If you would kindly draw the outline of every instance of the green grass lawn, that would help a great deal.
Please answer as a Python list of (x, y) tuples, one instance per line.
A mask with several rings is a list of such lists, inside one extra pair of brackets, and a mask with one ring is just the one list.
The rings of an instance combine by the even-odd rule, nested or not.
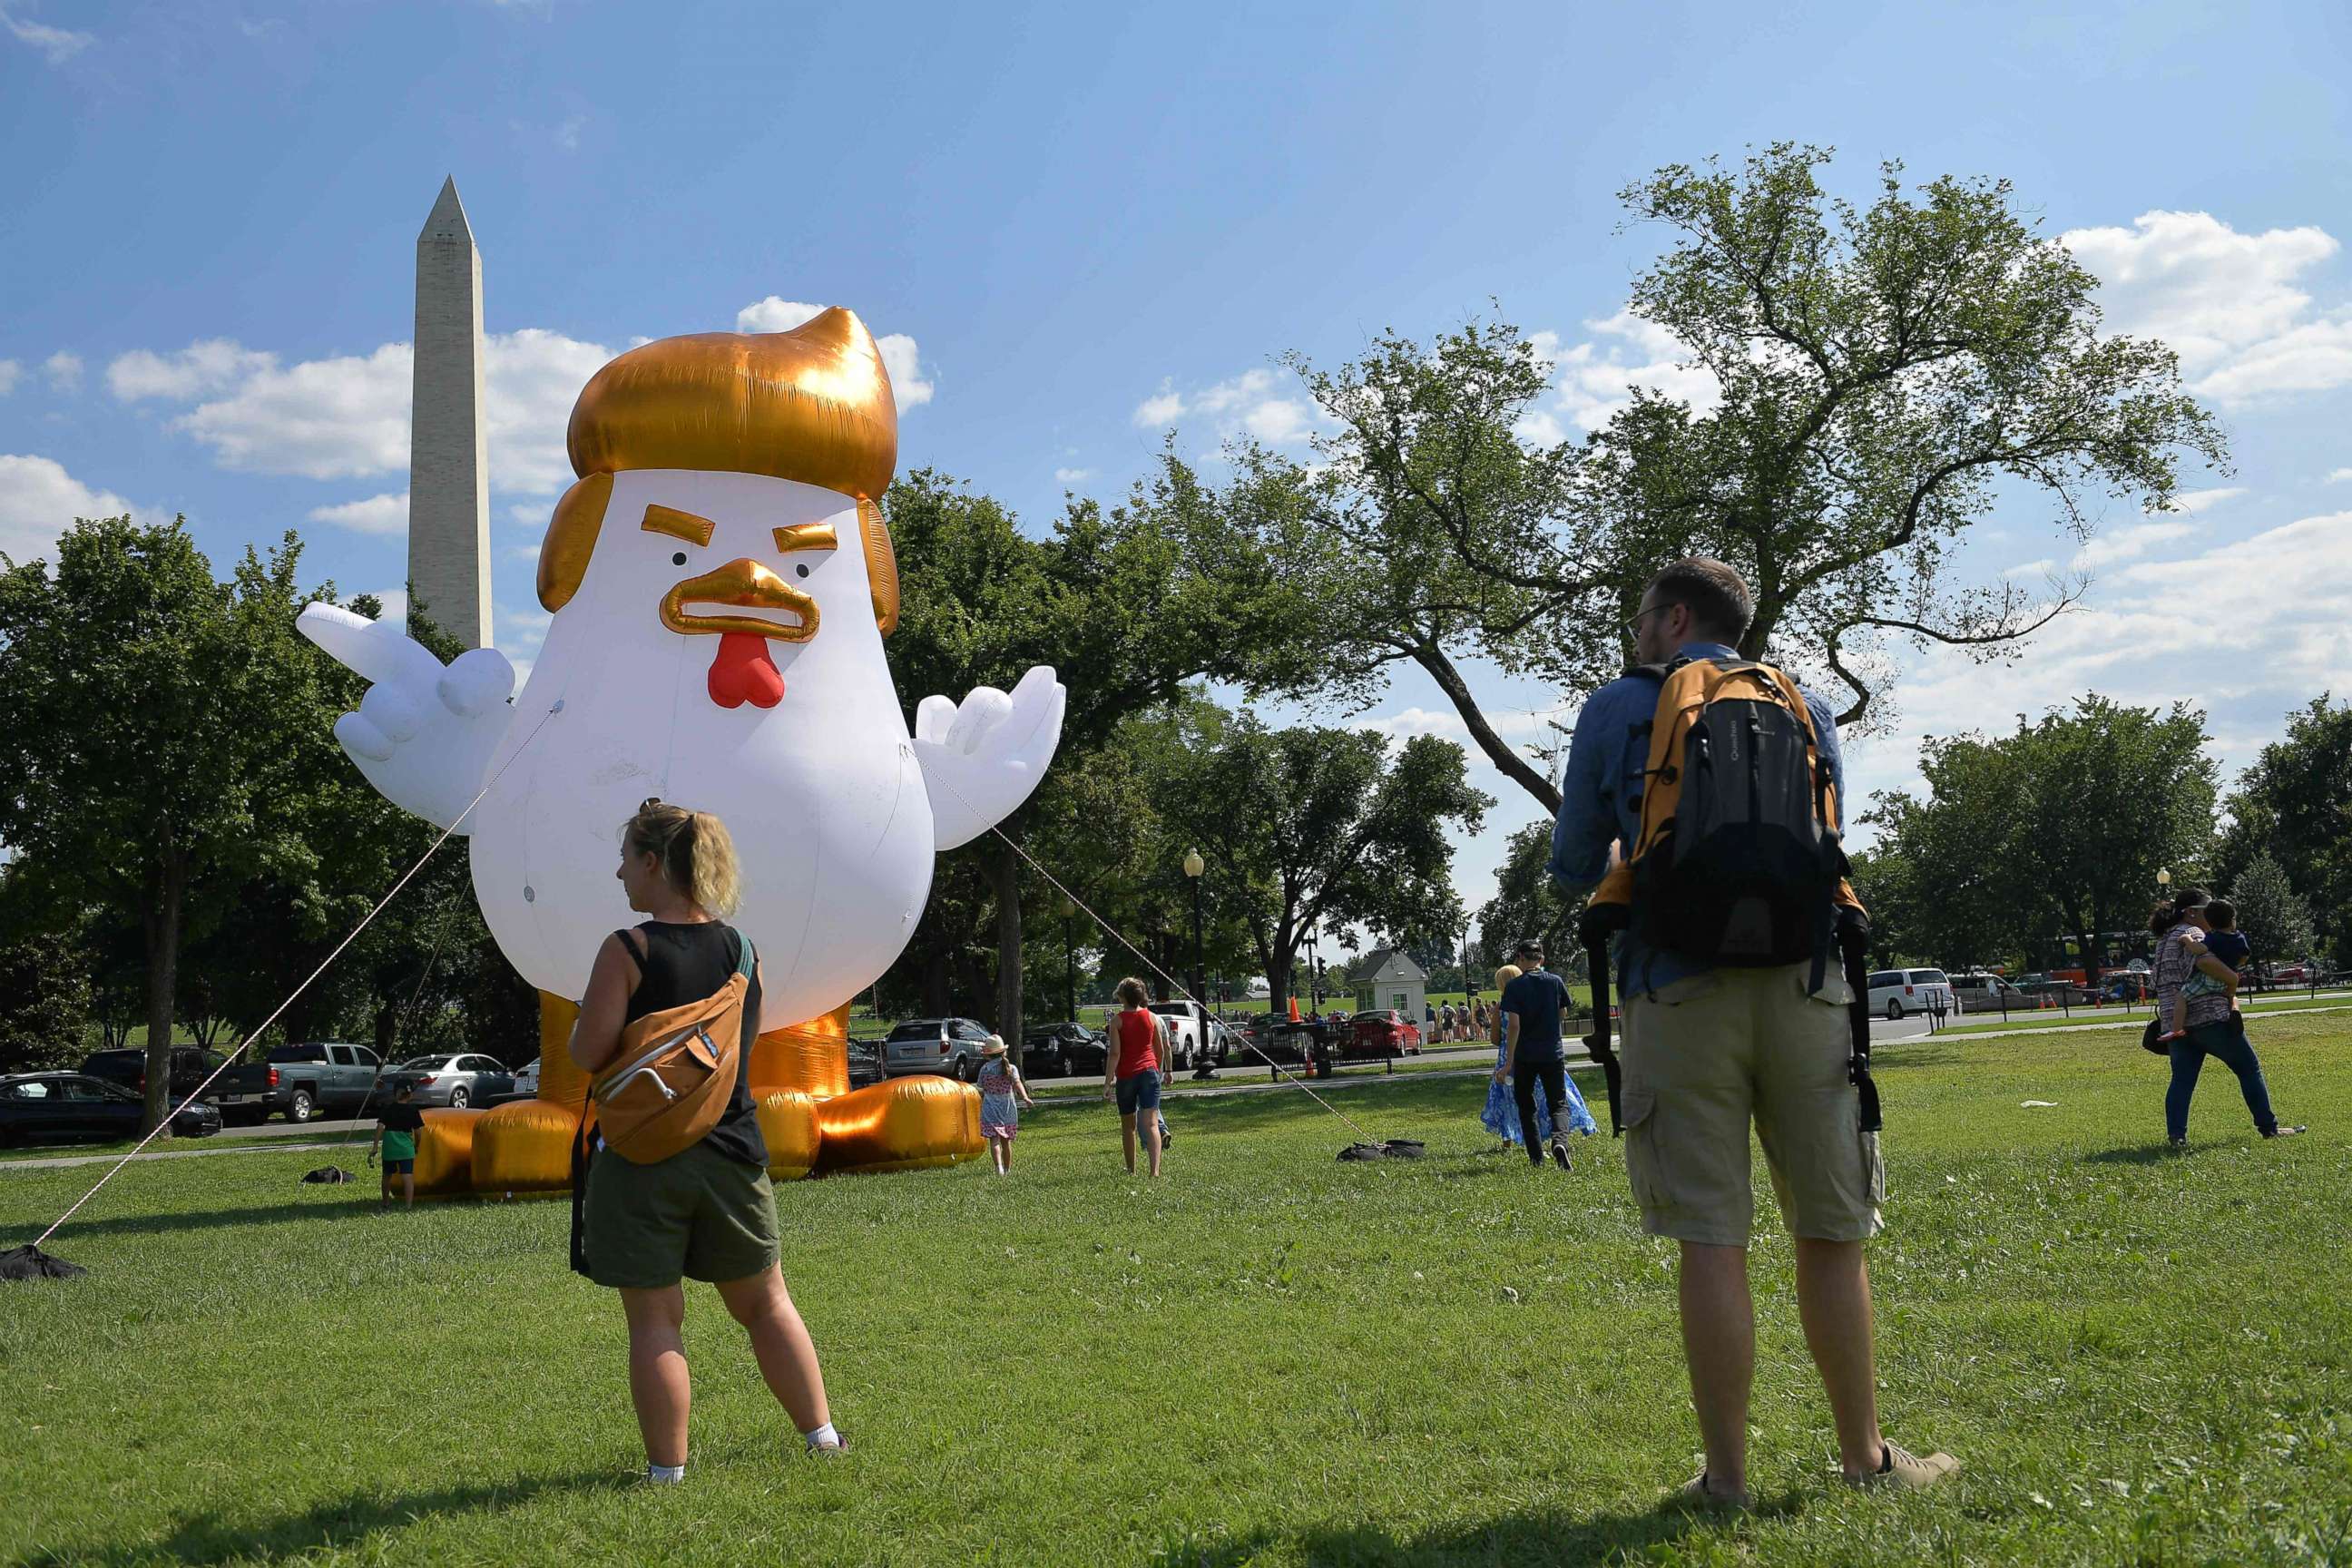
[[(2152, 1012), (2147, 1005), (2133, 1007), (2116, 1006), (2101, 1009), (2079, 1005), (2069, 1011), (2058, 1009), (2014, 1012), (2007, 1021), (1996, 1016), (1974, 1023), (1948, 1026), (1941, 1034), (1966, 1035), (2013, 1030), (2074, 1026), (2104, 1023), (2144, 1027)], [(2242, 1006), (2249, 1015), (2347, 1006), (2347, 994), (2330, 992), (2315, 996), (2285, 995), (2248, 998)]]
[[(1487, 1152), (1477, 1080), (1399, 1079), (1339, 1101), (1377, 1132), (1427, 1140), (1422, 1163), (1339, 1164), (1347, 1132), (1294, 1092), (1178, 1104), (1171, 1179), (1152, 1186), (1119, 1171), (1114, 1122), (1094, 1106), (1033, 1112), (1009, 1181), (977, 1168), (784, 1187), (785, 1270), (820, 1344), (849, 1460), (806, 1462), (711, 1292), (694, 1289), (688, 1333), (698, 1378), (693, 1466), (683, 1489), (640, 1489), (616, 1303), (565, 1269), (563, 1204), (446, 1204), (383, 1215), (368, 1190), (299, 1186), (310, 1152), (133, 1165), (51, 1247), (93, 1270), (86, 1280), (0, 1287), (8, 1462), (0, 1468), (0, 1563), (2352, 1563), (2352, 1025), (2327, 1016), (2269, 1024), (2258, 1037), (2282, 1110), (2315, 1132), (2277, 1145), (2254, 1141), (2226, 1072), (2208, 1073), (2187, 1155), (2161, 1152), (2161, 1069), (2115, 1037), (1890, 1042), (1879, 1057), (1889, 1125), (1890, 1233), (1874, 1248), (1889, 1436), (1969, 1461), (1957, 1485), (1917, 1499), (1856, 1498), (1833, 1484), (1831, 1436), (1789, 1297), (1789, 1242), (1769, 1214), (1759, 1221), (1755, 1519), (1693, 1520), (1654, 1506), (1695, 1468), (1667, 1246), (1639, 1236), (1615, 1144), (1591, 1142), (1571, 1175)], [(0, 1246), (29, 1238), (89, 1183), (89, 1171), (0, 1173)]]

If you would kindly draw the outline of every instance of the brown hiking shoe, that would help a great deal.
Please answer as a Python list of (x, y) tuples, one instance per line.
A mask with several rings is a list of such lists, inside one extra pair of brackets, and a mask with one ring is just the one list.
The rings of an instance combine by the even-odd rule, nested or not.
[(1846, 1485), (1869, 1489), (1919, 1490), (1935, 1487), (1960, 1469), (1961, 1462), (1948, 1453), (1938, 1451), (1923, 1458), (1891, 1442), (1885, 1442), (1882, 1466), (1875, 1473), (1861, 1476), (1843, 1474)]
[(1750, 1496), (1747, 1491), (1727, 1492), (1712, 1488), (1706, 1471), (1702, 1472), (1668, 1497), (1668, 1502), (1681, 1507), (1733, 1512), (1745, 1512), (1753, 1509)]

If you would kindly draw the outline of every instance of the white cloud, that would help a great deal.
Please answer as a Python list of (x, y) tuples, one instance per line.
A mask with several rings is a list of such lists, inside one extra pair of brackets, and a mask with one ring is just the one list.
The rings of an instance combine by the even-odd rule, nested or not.
[(195, 342), (175, 353), (163, 355), (138, 349), (117, 357), (107, 368), (108, 386), (119, 400), (131, 402), (152, 398), (171, 401), (186, 401), (208, 393), (222, 390), (275, 365), (274, 355), (247, 350), (231, 340), (218, 339)]
[[(2305, 518), (2174, 559), (2133, 561), (2103, 577), (2093, 597), (2032, 637), (2015, 663), (1975, 664), (1953, 650), (1937, 649), (1917, 658), (1895, 689), (1903, 719), (1895, 733), (1854, 740), (1851, 764), (1857, 800), (1883, 788), (1916, 788), (1919, 743), (1926, 735), (2000, 731), (2089, 690), (2142, 707), (2186, 700), (2205, 710), (2226, 773), (2244, 765), (2315, 691), (2352, 688), (2352, 618), (2336, 608), (2352, 604), (2352, 510)], [(2310, 613), (2287, 613), (2280, 596), (2290, 582), (2294, 603)]]
[(2352, 467), (2334, 468), (2326, 477), (2326, 482), (2333, 483), (2336, 482), (2352, 481)]
[[(412, 353), (407, 343), (392, 343), (363, 356), (341, 356), (278, 368), (271, 354), (244, 356), (260, 362), (216, 400), (203, 402), (173, 423), (212, 448), (223, 468), (331, 479), (366, 477), (404, 469), (408, 460)], [(172, 371), (142, 363), (131, 372), (133, 381), (160, 387), (172, 383)], [(109, 380), (123, 396), (124, 363), (140, 356), (128, 354), (110, 367)], [(186, 399), (194, 392), (158, 390), (142, 395)]]
[(1067, 484), (1078, 483), (1093, 477), (1096, 470), (1090, 468), (1061, 467), (1055, 469), (1055, 478), (1057, 482)]
[[(1470, 745), (1468, 728), (1457, 711), (1450, 708), (1435, 709), (1412, 705), (1391, 714), (1364, 716), (1347, 721), (1346, 728), (1375, 731), (1401, 741), (1420, 735), (1432, 735)], [(1485, 711), (1488, 725), (1499, 737), (1516, 743), (1551, 735), (1553, 722), (1572, 723), (1574, 705), (1560, 704), (1539, 710), (1516, 710), (1492, 706)], [(1474, 757), (1483, 765), (1485, 756), (1474, 750)]]
[(379, 620), (397, 626), (404, 626), (406, 620), (407, 595), (404, 589), (378, 590), (373, 595), (383, 603), (383, 611)]
[[(108, 381), (120, 399), (203, 400), (173, 424), (212, 448), (222, 467), (338, 480), (404, 472), (408, 465), (413, 353), (408, 343), (385, 343), (369, 353), (308, 361), (280, 368), (275, 356), (215, 339), (166, 356), (135, 350), (110, 364)], [(563, 442), (570, 412), (583, 384), (613, 355), (606, 347), (541, 329), (525, 329), (485, 338), (485, 423), (492, 484), (502, 492), (544, 494), (558, 491), (572, 478)]]
[(80, 391), (85, 370), (85, 363), (79, 354), (61, 350), (51, 354), (43, 363), (43, 368), (53, 390), (68, 396)]
[(2237, 404), (2322, 391), (2352, 382), (2352, 312), (2338, 309), (2314, 315), (2303, 277), (2339, 250), (2338, 240), (2315, 225), (2243, 234), (2206, 212), (2154, 211), (2141, 215), (2128, 229), (2112, 226), (2070, 230), (2060, 238), (2103, 282), (2100, 299), (2110, 329), (2160, 338), (2179, 353), (2191, 390), (2222, 403)]
[(2177, 511), (2195, 514), (2231, 500), (2247, 493), (2245, 487), (2218, 487), (2210, 489), (2175, 493), (2172, 509)]
[(92, 34), (58, 28), (13, 16), (5, 10), (0, 10), (0, 26), (4, 26), (19, 40), (43, 52), (48, 65), (58, 66), (97, 41)]
[(552, 495), (568, 486), (574, 479), (564, 442), (572, 408), (586, 382), (614, 355), (606, 347), (540, 329), (524, 329), (510, 334), (491, 334), (486, 342), (486, 423), (491, 484), (499, 491)]
[(1192, 418), (1206, 420), (1221, 440), (1244, 436), (1271, 447), (1298, 443), (1313, 434), (1321, 418), (1319, 410), (1304, 397), (1294, 375), (1260, 366), (1190, 394), (1175, 388), (1171, 380), (1163, 379), (1159, 392), (1138, 405), (1131, 420), (1139, 428), (1161, 428)]
[(542, 500), (511, 504), (506, 509), (509, 521), (520, 526), (533, 528), (542, 528), (550, 521), (551, 506)]
[(2185, 521), (2159, 519), (2118, 526), (2092, 538), (2076, 555), (2074, 563), (2075, 570), (2089, 570), (2138, 558), (2156, 545), (2189, 536), (2198, 531), (2197, 526)]
[(1183, 398), (1173, 390), (1170, 381), (1163, 380), (1160, 392), (1139, 404), (1132, 416), (1133, 422), (1138, 427), (1150, 428), (1170, 426), (1185, 416), (1187, 410)]
[(79, 518), (100, 518), (135, 514), (137, 509), (113, 492), (95, 489), (71, 477), (60, 463), (42, 456), (0, 454), (0, 552), (19, 563), (47, 555), (58, 538)]
[(22, 366), (18, 362), (12, 359), (0, 359), (0, 396), (12, 393), (21, 377)]
[(1643, 386), (1687, 403), (1703, 414), (1719, 401), (1719, 387), (1711, 373), (1691, 361), (1689, 350), (1669, 331), (1622, 309), (1609, 318), (1585, 321), (1584, 327), (1597, 336), (1562, 350), (1557, 332), (1540, 331), (1529, 334), (1537, 353), (1556, 372), (1558, 391), (1550, 408), (1532, 408), (1520, 425), (1520, 437), (1542, 445), (1554, 445), (1567, 434), (1558, 416), (1587, 432), (1602, 427), (1615, 414), (1630, 405), (1633, 386)]
[(308, 514), (310, 519), (362, 533), (375, 535), (403, 535), (407, 529), (409, 496), (404, 492), (381, 494), (365, 499), (312, 509)]
[[(900, 413), (929, 403), (935, 393), (935, 384), (921, 369), (917, 341), (904, 333), (891, 333), (877, 337), (877, 346), (890, 377), (894, 395)], [(736, 331), (769, 332), (789, 331), (805, 323), (828, 307), (784, 300), (773, 294), (738, 310)]]

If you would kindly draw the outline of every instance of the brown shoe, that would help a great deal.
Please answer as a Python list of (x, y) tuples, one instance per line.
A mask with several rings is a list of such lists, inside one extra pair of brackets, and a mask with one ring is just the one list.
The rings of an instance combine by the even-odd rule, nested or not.
[(1668, 1497), (1668, 1501), (1682, 1507), (1731, 1512), (1747, 1512), (1752, 1509), (1752, 1500), (1748, 1491), (1726, 1492), (1712, 1488), (1706, 1471), (1702, 1472)]
[(1890, 1442), (1885, 1442), (1882, 1467), (1873, 1474), (1859, 1476), (1845, 1473), (1842, 1478), (1847, 1485), (1860, 1489), (1909, 1490), (1924, 1490), (1941, 1483), (1960, 1469), (1961, 1462), (1948, 1453), (1937, 1451), (1923, 1458)]

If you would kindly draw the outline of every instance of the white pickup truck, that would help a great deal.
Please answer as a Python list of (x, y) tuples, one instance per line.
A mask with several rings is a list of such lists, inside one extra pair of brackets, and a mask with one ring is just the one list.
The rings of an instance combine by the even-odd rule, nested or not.
[(1170, 1032), (1173, 1070), (1185, 1070), (1199, 1065), (1201, 1043), (1204, 1030), (1208, 1040), (1207, 1059), (1210, 1066), (1223, 1065), (1232, 1048), (1232, 1036), (1227, 1027), (1192, 1001), (1172, 1000), (1150, 1004), (1150, 1010), (1164, 1020)]

